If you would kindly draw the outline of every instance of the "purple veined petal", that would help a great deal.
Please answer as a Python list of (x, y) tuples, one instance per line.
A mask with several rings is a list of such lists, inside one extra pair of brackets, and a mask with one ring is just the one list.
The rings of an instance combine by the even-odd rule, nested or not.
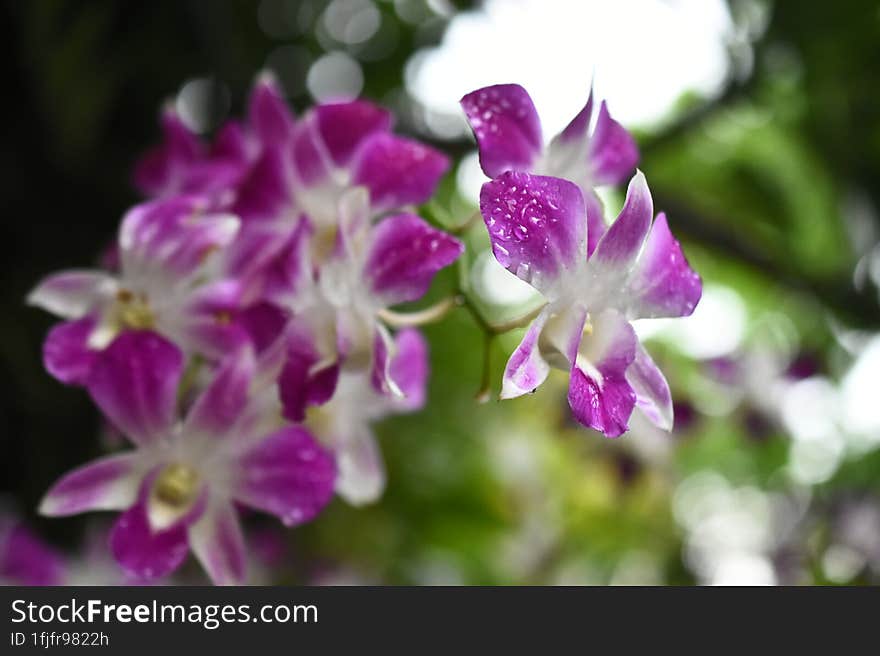
[(395, 409), (401, 411), (413, 411), (421, 409), (425, 403), (430, 366), (428, 352), (428, 345), (421, 332), (413, 328), (407, 328), (399, 331), (395, 337), (395, 348), (396, 354), (390, 364), (390, 376), (402, 393), (402, 398), (393, 400)]
[(256, 352), (261, 354), (271, 348), (279, 339), (283, 333), (289, 317), (287, 312), (279, 306), (269, 302), (259, 302), (241, 311), (236, 318), (237, 324), (244, 330)]
[(231, 214), (206, 214), (191, 219), (181, 226), (179, 240), (172, 254), (163, 259), (164, 265), (181, 275), (187, 275), (199, 269), (211, 253), (226, 248), (236, 237), (240, 227), (239, 218)]
[(673, 403), (669, 386), (663, 374), (643, 346), (639, 342), (636, 349), (635, 358), (632, 364), (626, 371), (626, 377), (636, 395), (636, 404), (645, 414), (652, 423), (662, 430), (668, 431), (672, 429), (674, 416)]
[(427, 292), (433, 278), (438, 271), (454, 262), (464, 250), (463, 244), (454, 237), (436, 229), (417, 216), (410, 214), (400, 214), (383, 219), (373, 228), (364, 273), (372, 293), (386, 305), (390, 305), (419, 299)]
[(236, 199), (233, 205), (233, 211), (245, 221), (276, 219), (295, 205), (285, 152), (282, 148), (283, 144), (269, 144), (261, 153), (242, 180), (238, 187)]
[(592, 87), (585, 105), (557, 137), (563, 142), (569, 142), (587, 138), (593, 113), (594, 96)]
[(587, 253), (588, 257), (592, 257), (598, 243), (607, 230), (607, 226), (604, 216), (604, 207), (602, 202), (593, 190), (588, 193), (584, 193), (587, 215)]
[(477, 141), (481, 165), (487, 176), (494, 178), (509, 170), (528, 171), (541, 154), (543, 145), (540, 121), (532, 101), (525, 89), (516, 84), (502, 84), (479, 89), (464, 96), (460, 101)]
[(95, 460), (68, 473), (56, 482), (45, 495), (39, 507), (40, 514), (48, 516), (65, 516), (93, 510), (122, 510), (131, 506), (137, 498), (138, 488), (143, 474), (137, 455), (132, 453), (113, 455)]
[(251, 91), (248, 108), (248, 123), (260, 141), (264, 145), (274, 145), (286, 142), (290, 139), (293, 131), (294, 120), (276, 79), (271, 73), (264, 72), (258, 78)]
[(552, 305), (547, 308), (550, 314), (542, 331), (540, 339), (540, 346), (543, 356), (552, 366), (568, 371), (576, 360), (584, 337), (584, 329), (587, 319), (587, 310), (578, 303), (561, 306)]
[(275, 265), (290, 241), (291, 236), (290, 227), (267, 222), (245, 222), (236, 240), (224, 254), (225, 258), (223, 269), (227, 276), (239, 279), (248, 291), (245, 296), (251, 303), (261, 300), (264, 295), (264, 287), (267, 270)]
[(186, 558), (189, 548), (186, 524), (179, 523), (165, 530), (153, 531), (150, 526), (147, 515), (146, 498), (142, 498), (130, 508), (119, 516), (110, 534), (110, 546), (113, 556), (128, 575), (147, 581), (162, 577), (176, 570)]
[(312, 250), (314, 242), (314, 230), (310, 221), (303, 216), (297, 223), (295, 228), (289, 232), (280, 249), (273, 245), (269, 245), (269, 250), (277, 252), (275, 257), (264, 265), (263, 276), (263, 297), (285, 306), (290, 306), (291, 301), (301, 296), (314, 285), (315, 268), (312, 259)]
[(161, 326), (170, 334), (175, 335), (183, 348), (202, 355), (211, 360), (220, 360), (249, 341), (249, 336), (243, 327), (237, 321), (239, 311), (244, 304), (244, 295), (246, 291), (241, 280), (230, 278), (223, 278), (196, 288), (173, 318), (167, 318)]
[(316, 442), (314, 438), (304, 428), (289, 426), (261, 439), (258, 444), (240, 456), (238, 463), (238, 476), (234, 494), (235, 499), (245, 505), (278, 516), (286, 526), (294, 526), (312, 520), (331, 499), (336, 479), (336, 464), (331, 454)]
[(67, 270), (48, 276), (38, 284), (36, 288), (28, 294), (27, 303), (41, 308), (64, 319), (79, 319), (91, 312), (114, 294), (118, 286), (116, 279), (112, 276), (100, 271), (80, 270)]
[(590, 262), (600, 266), (604, 270), (628, 272), (638, 256), (647, 237), (653, 215), (653, 201), (644, 175), (639, 170), (629, 183), (625, 204), (620, 213), (599, 241)]
[(314, 116), (328, 153), (336, 166), (343, 167), (348, 164), (354, 153), (365, 138), (374, 133), (387, 131), (391, 128), (392, 117), (390, 112), (372, 103), (362, 100), (355, 100), (350, 102), (322, 104), (314, 108)]
[(211, 155), (213, 159), (218, 159), (237, 162), (244, 164), (250, 159), (253, 148), (249, 142), (242, 124), (237, 120), (228, 120), (218, 130), (211, 148)]
[(89, 347), (89, 339), (97, 323), (95, 317), (86, 317), (78, 320), (62, 322), (54, 326), (49, 332), (43, 344), (43, 360), (45, 368), (56, 379), (66, 384), (85, 385), (98, 353)]
[(223, 502), (212, 502), (198, 521), (191, 525), (188, 532), (189, 542), (193, 552), (215, 585), (239, 585), (245, 583), (247, 568), (245, 543), (237, 511), (231, 503)]
[(583, 194), (578, 186), (566, 180), (510, 171), (483, 185), (480, 197), (480, 210), (489, 233), (494, 255), (501, 265), (545, 294), (557, 284), (564, 273), (579, 270), (586, 258), (586, 211)]
[(158, 196), (173, 190), (180, 184), (180, 179), (185, 173), (186, 167), (202, 155), (202, 145), (197, 136), (188, 129), (171, 105), (166, 105), (162, 111), (160, 120), (163, 136), (163, 142), (145, 153), (143, 157), (135, 164), (133, 176), (134, 186), (146, 196)]
[(181, 351), (173, 344), (155, 333), (147, 331), (124, 331), (96, 359), (88, 378), (87, 387), (92, 398), (109, 420), (136, 444), (150, 443), (169, 432), (176, 418), (177, 392), (183, 369), (183, 357)]
[(58, 586), (64, 583), (66, 567), (63, 556), (39, 538), (21, 523), (8, 526), (0, 526), (0, 580), (26, 586)]
[(529, 326), (523, 339), (511, 355), (505, 368), (500, 399), (507, 399), (515, 398), (534, 391), (548, 376), (550, 369), (549, 365), (540, 352), (539, 343), (542, 331), (550, 315), (550, 309), (545, 307)]
[(372, 432), (365, 425), (359, 430), (352, 426), (354, 433), (339, 440), (334, 450), (338, 469), (335, 490), (345, 501), (356, 506), (366, 505), (375, 501), (381, 496), (386, 484), (385, 468), (380, 449)]
[(628, 421), (636, 402), (636, 395), (626, 378), (627, 370), (635, 359), (637, 339), (631, 326), (618, 312), (606, 311), (592, 321), (592, 335), (586, 337), (571, 372), (568, 399), (575, 418), (582, 424), (603, 433), (607, 437), (617, 437), (628, 429)]
[(670, 232), (665, 214), (660, 212), (655, 220), (643, 250), (630, 279), (629, 294), (632, 298), (630, 310), (634, 318), (674, 317), (688, 316), (692, 314), (702, 295), (702, 282), (699, 275), (691, 269), (678, 242)]
[(352, 177), (354, 184), (366, 186), (370, 192), (371, 205), (376, 212), (398, 209), (406, 205), (425, 203), (433, 194), (439, 181), (449, 168), (449, 159), (437, 150), (413, 140), (382, 132), (377, 132), (368, 137), (360, 147), (354, 157)]
[(184, 432), (194, 431), (214, 436), (220, 437), (227, 433), (244, 410), (248, 400), (250, 387), (256, 372), (256, 357), (250, 345), (244, 345), (230, 354), (221, 364), (212, 380), (194, 403), (186, 419)]
[(637, 165), (639, 158), (638, 148), (633, 138), (618, 122), (611, 118), (605, 101), (602, 101), (596, 125), (590, 142), (589, 159), (595, 184), (621, 184)]

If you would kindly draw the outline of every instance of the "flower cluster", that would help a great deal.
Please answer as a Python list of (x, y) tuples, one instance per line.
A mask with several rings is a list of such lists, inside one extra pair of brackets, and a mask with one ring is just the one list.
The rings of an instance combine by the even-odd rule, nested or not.
[(354, 504), (375, 500), (384, 486), (384, 465), (368, 425), (383, 415), (415, 410), (424, 403), (428, 367), (426, 342), (415, 328), (392, 333), (381, 319), (384, 308), (423, 297), (436, 273), (461, 255), (463, 244), (415, 215), (412, 208), (429, 199), (449, 160), (431, 147), (392, 134), (390, 113), (366, 101), (320, 105), (295, 120), (271, 76), (262, 76), (253, 88), (245, 121), (227, 123), (209, 145), (192, 133), (170, 107), (162, 112), (163, 142), (144, 156), (135, 168), (134, 183), (148, 199), (125, 213), (119, 229), (112, 271), (72, 270), (50, 275), (33, 290), (28, 301), (65, 319), (51, 330), (44, 344), (45, 368), (60, 381), (84, 387), (109, 423), (132, 442), (134, 449), (100, 458), (65, 475), (46, 493), (40, 511), (56, 517), (93, 510), (121, 510), (109, 537), (112, 554), (129, 574), (144, 580), (172, 573), (192, 551), (215, 583), (239, 583), (246, 579), (246, 553), (240, 515), (245, 508), (270, 513), (291, 527), (314, 518), (336, 493)]
[(652, 199), (644, 175), (639, 171), (630, 181), (623, 210), (609, 226), (593, 185), (622, 182), (637, 164), (638, 152), (632, 137), (611, 117), (603, 101), (595, 119), (592, 93), (582, 111), (544, 148), (540, 122), (529, 94), (520, 85), (506, 84), (479, 89), (465, 96), (461, 102), (477, 140), (482, 168), (492, 180), (481, 187), (480, 208), (498, 262), (544, 295), (546, 304), (507, 363), (501, 397), (512, 398), (534, 390), (545, 380), (552, 366), (570, 371), (568, 400), (576, 420), (613, 438), (624, 432), (636, 404), (659, 427), (669, 430), (673, 420), (672, 398), (666, 380), (636, 336), (630, 322), (638, 318), (673, 317), (691, 315), (702, 293), (701, 279), (690, 268), (662, 213), (654, 219)]
[[(29, 302), (62, 317), (44, 341), (44, 366), (60, 382), (84, 387), (111, 427), (131, 441), (132, 449), (100, 458), (63, 476), (47, 493), (39, 510), (60, 517), (91, 510), (120, 511), (109, 537), (110, 549), (129, 577), (145, 581), (174, 572), (192, 551), (215, 583), (245, 582), (247, 560), (241, 513), (262, 510), (292, 527), (316, 517), (335, 493), (354, 505), (376, 500), (385, 484), (384, 466), (370, 424), (388, 414), (414, 411), (424, 405), (429, 366), (426, 341), (414, 327), (393, 331), (401, 314), (388, 308), (423, 298), (436, 273), (460, 257), (464, 244), (413, 213), (430, 198), (449, 165), (448, 157), (427, 145), (393, 134), (389, 112), (365, 100), (319, 105), (295, 119), (271, 76), (261, 76), (254, 85), (244, 120), (224, 124), (209, 144), (192, 133), (171, 107), (161, 113), (163, 141), (138, 161), (133, 182), (147, 199), (124, 214), (106, 271), (74, 270), (49, 275), (29, 296)], [(577, 420), (612, 437), (624, 432), (636, 404), (660, 427), (672, 426), (672, 403), (666, 380), (637, 339), (630, 323), (634, 318), (689, 315), (700, 298), (701, 282), (689, 267), (662, 214), (654, 219), (651, 197), (641, 172), (631, 180), (623, 212), (608, 226), (593, 185), (622, 182), (639, 157), (633, 140), (602, 105), (594, 121), (592, 101), (545, 150), (539, 122), (528, 94), (518, 85), (501, 85), (470, 93), (461, 102), (477, 137), (483, 169), (493, 179), (483, 186), (480, 206), (498, 262), (542, 292), (547, 301), (506, 366), (502, 398), (516, 397), (539, 386), (553, 365), (571, 371), (569, 400)]]

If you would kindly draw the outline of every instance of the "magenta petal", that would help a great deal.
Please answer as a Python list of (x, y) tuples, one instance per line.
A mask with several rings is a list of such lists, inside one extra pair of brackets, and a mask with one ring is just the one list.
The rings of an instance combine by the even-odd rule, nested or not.
[(256, 361), (253, 349), (248, 345), (237, 349), (226, 358), (220, 366), (213, 379), (195, 402), (186, 419), (186, 428), (211, 435), (222, 435), (228, 431), (243, 411), (248, 399), (250, 386), (255, 374)]
[(398, 209), (406, 205), (424, 203), (432, 196), (439, 180), (449, 167), (449, 159), (439, 151), (415, 141), (396, 136), (388, 133), (379, 132), (370, 136), (357, 151), (353, 173), (353, 183), (369, 188), (371, 206), (378, 211)]
[(627, 371), (626, 376), (636, 395), (636, 404), (643, 411), (650, 421), (660, 428), (669, 431), (673, 426), (673, 402), (668, 384), (663, 374), (643, 346), (638, 343), (634, 361)]
[(48, 372), (55, 378), (63, 383), (81, 385), (85, 384), (98, 353), (89, 347), (88, 340), (95, 326), (95, 318), (87, 317), (79, 320), (59, 323), (50, 330), (43, 344), (43, 362)]
[(682, 252), (680, 245), (670, 232), (665, 214), (660, 212), (655, 220), (630, 282), (630, 293), (634, 298), (632, 311), (637, 318), (670, 317), (688, 316), (693, 312), (701, 297), (702, 283), (699, 275), (692, 270)]
[(513, 172), (509, 172), (483, 185), (480, 198), (480, 209), (489, 233), (495, 257), (504, 267), (541, 291), (548, 291), (566, 270), (575, 271), (586, 258), (586, 211), (583, 194), (575, 184), (563, 179)]
[(336, 466), (332, 455), (315, 441), (307, 431), (298, 427), (287, 427), (262, 439), (256, 446), (241, 456), (239, 475), (235, 497), (241, 503), (277, 516), (288, 526), (294, 526), (310, 520), (318, 514), (332, 497), (336, 474)]
[(624, 181), (638, 163), (639, 153), (636, 143), (630, 134), (618, 122), (611, 118), (604, 100), (600, 107), (597, 123), (590, 141), (589, 157), (593, 174), (593, 180), (595, 184), (618, 184)]
[(235, 322), (243, 329), (248, 336), (257, 353), (261, 353), (275, 343), (281, 335), (288, 320), (288, 314), (281, 308), (274, 304), (267, 302), (262, 302), (253, 305), (240, 312)]
[(248, 110), (248, 122), (263, 145), (276, 145), (287, 141), (292, 135), (294, 120), (276, 80), (270, 75), (263, 75), (256, 82), (251, 92)]
[(136, 457), (132, 454), (108, 456), (88, 463), (66, 474), (51, 487), (41, 502), (39, 512), (48, 516), (65, 516), (93, 510), (120, 510), (128, 507), (136, 500), (138, 483)]
[(396, 402), (396, 407), (401, 410), (419, 410), (425, 404), (427, 382), (429, 374), (428, 345), (422, 334), (417, 329), (410, 328), (399, 331), (395, 337), (396, 353), (390, 364), (390, 376), (404, 396)]
[(356, 149), (367, 136), (374, 133), (387, 131), (391, 126), (391, 114), (386, 110), (365, 100), (357, 100), (349, 102), (325, 104), (315, 107), (314, 115), (325, 146), (336, 166), (342, 167), (348, 164)]
[(374, 227), (364, 272), (373, 293), (388, 305), (416, 300), (426, 293), (436, 273), (456, 260), (464, 250), (463, 244), (454, 237), (436, 229), (417, 216), (410, 214), (401, 214), (386, 218)]
[(148, 331), (126, 331), (119, 335), (97, 358), (90, 374), (87, 386), (92, 398), (111, 422), (136, 443), (141, 444), (155, 440), (169, 432), (175, 420), (178, 387), (183, 369), (183, 355), (175, 345), (156, 334)]
[(509, 170), (528, 171), (540, 155), (543, 145), (540, 122), (532, 101), (525, 89), (515, 84), (504, 84), (482, 88), (462, 97), (461, 104), (477, 140), (481, 165), (487, 176), (494, 178)]
[(293, 199), (290, 187), (284, 154), (278, 144), (268, 144), (239, 185), (233, 211), (244, 220), (276, 219), (285, 209), (293, 206)]
[(197, 136), (188, 129), (174, 110), (166, 107), (161, 113), (161, 124), (163, 135), (163, 143), (149, 151), (136, 163), (133, 176), (133, 181), (136, 188), (147, 196), (156, 196), (179, 186), (181, 177), (185, 175), (186, 168), (201, 155), (202, 145)]
[(653, 215), (653, 202), (644, 175), (638, 171), (629, 184), (625, 203), (617, 218), (611, 225), (600, 240), (590, 261), (611, 269), (624, 271), (630, 268), (638, 255), (647, 236)]
[(585, 105), (560, 134), (559, 137), (563, 142), (569, 142), (580, 139), (586, 138), (590, 126), (590, 122), (593, 114), (593, 91), (591, 90)]
[(508, 361), (504, 372), (501, 396), (502, 399), (514, 398), (533, 391), (547, 378), (550, 369), (549, 365), (540, 353), (539, 344), (541, 334), (550, 312), (546, 310), (541, 312), (529, 326), (527, 331), (520, 343), (511, 355)]
[(636, 402), (636, 395), (626, 378), (628, 369), (635, 359), (638, 341), (632, 328), (622, 315), (613, 311), (608, 311), (592, 319), (592, 334), (584, 338), (571, 372), (568, 400), (576, 419), (584, 425), (595, 429), (610, 437), (617, 437), (628, 429), (628, 421)]
[(287, 340), (287, 357), (279, 377), (279, 393), (283, 408), (283, 416), (293, 422), (304, 421), (306, 408), (311, 405), (320, 405), (329, 400), (335, 390), (339, 372), (338, 362), (330, 362), (317, 371), (313, 369), (322, 359), (310, 329), (305, 323), (294, 320), (288, 327)]
[(210, 506), (201, 518), (189, 528), (189, 542), (194, 553), (212, 580), (217, 585), (231, 585), (244, 583), (246, 576), (246, 555), (244, 538), (237, 512), (231, 503), (217, 503)]
[(294, 130), (293, 139), (290, 149), (293, 167), (293, 172), (298, 183), (306, 187), (312, 187), (320, 184), (330, 176), (334, 167), (316, 125), (315, 115), (310, 115), (304, 120), (297, 124)]
[(604, 208), (602, 202), (594, 192), (584, 194), (587, 213), (587, 251), (588, 257), (592, 256), (600, 240), (607, 230), (607, 225), (604, 218)]
[(62, 585), (64, 581), (65, 565), (63, 556), (41, 540), (23, 525), (18, 524), (6, 527), (0, 526), (0, 577), (4, 582), (27, 586), (53, 586)]
[(110, 547), (114, 557), (127, 573), (140, 579), (151, 580), (171, 573), (183, 563), (189, 550), (186, 525), (179, 523), (166, 530), (153, 532), (148, 521), (145, 502), (141, 501), (134, 505), (117, 519), (110, 536)]

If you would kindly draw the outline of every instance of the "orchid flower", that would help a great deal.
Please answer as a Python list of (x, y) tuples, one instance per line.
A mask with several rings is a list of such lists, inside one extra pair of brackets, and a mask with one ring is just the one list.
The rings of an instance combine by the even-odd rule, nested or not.
[(654, 423), (667, 430), (673, 425), (672, 400), (666, 380), (638, 340), (629, 321), (638, 318), (686, 316), (692, 313), (701, 295), (701, 278), (691, 270), (662, 213), (652, 223), (653, 203), (644, 175), (639, 171), (630, 182), (623, 210), (588, 254), (588, 210), (580, 189), (569, 180), (509, 171), (482, 187), (480, 207), (498, 262), (542, 293), (548, 303), (527, 329), (526, 335), (506, 364), (501, 398), (512, 398), (534, 390), (545, 380), (551, 366), (571, 371), (568, 399), (576, 420), (613, 438), (624, 432), (636, 403)]
[(49, 491), (39, 507), (42, 515), (63, 516), (94, 510), (123, 510), (112, 531), (109, 544), (117, 561), (132, 575), (148, 580), (175, 571), (191, 549), (215, 583), (242, 583), (245, 579), (245, 547), (235, 503), (275, 515), (290, 527), (313, 519), (331, 498), (336, 474), (334, 458), (302, 427), (286, 426), (267, 434), (260, 429), (265, 418), (261, 402), (253, 403), (277, 373), (276, 349), (270, 350), (272, 360), (258, 362), (249, 344), (231, 354), (182, 420), (176, 414), (177, 395), (183, 371), (183, 357), (178, 348), (160, 336), (147, 331), (129, 331), (119, 336), (96, 363), (87, 388), (95, 404), (134, 444), (135, 450), (95, 460), (65, 475)]
[(304, 220), (296, 231), (280, 274), (274, 277), (278, 284), (271, 287), (269, 299), (290, 311), (293, 317), (288, 332), (290, 347), (287, 364), (280, 378), (281, 395), (285, 405), (285, 416), (292, 421), (302, 421), (306, 406), (323, 403), (332, 395), (341, 368), (372, 371), (372, 383), (379, 392), (402, 396), (403, 392), (394, 378), (391, 366), (396, 345), (383, 321), (383, 312), (390, 306), (417, 300), (426, 293), (435, 274), (456, 260), (463, 251), (463, 244), (453, 237), (432, 227), (416, 215), (406, 213), (389, 216), (374, 224), (370, 222), (368, 193), (356, 187), (342, 197), (339, 208), (340, 226), (334, 250), (318, 271), (311, 264), (311, 223)]
[(118, 275), (92, 270), (67, 270), (48, 276), (28, 295), (28, 302), (66, 319), (51, 330), (44, 344), (43, 356), (47, 370), (61, 382), (83, 384), (98, 353), (123, 331), (135, 329), (155, 330), (178, 343), (189, 354), (200, 354), (212, 359), (218, 359), (241, 338), (241, 329), (231, 320), (239, 303), (240, 286), (236, 280), (216, 277), (217, 253), (227, 247), (238, 233), (239, 221), (232, 215), (212, 212), (202, 197), (184, 196), (145, 203), (130, 210), (123, 219), (118, 238), (121, 270)]
[(305, 424), (317, 438), (334, 452), (338, 468), (336, 492), (351, 504), (360, 505), (375, 501), (385, 488), (385, 471), (379, 447), (370, 425), (389, 415), (416, 411), (424, 405), (429, 368), (426, 341), (416, 329), (402, 329), (394, 338), (394, 354), (390, 364), (391, 376), (402, 392), (401, 397), (380, 393), (371, 383), (368, 373), (344, 371), (340, 374), (333, 396), (325, 404), (308, 409)]

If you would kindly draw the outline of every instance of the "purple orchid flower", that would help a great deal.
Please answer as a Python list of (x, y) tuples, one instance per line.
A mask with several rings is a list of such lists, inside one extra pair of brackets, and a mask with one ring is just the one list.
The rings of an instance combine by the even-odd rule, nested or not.
[(336, 492), (352, 505), (363, 505), (377, 500), (385, 488), (385, 470), (379, 447), (370, 425), (386, 416), (416, 411), (424, 406), (429, 369), (427, 345), (421, 334), (415, 329), (403, 329), (394, 338), (394, 356), (390, 363), (390, 374), (402, 393), (400, 397), (381, 393), (371, 383), (368, 373), (344, 371), (340, 374), (334, 393), (329, 401), (308, 411), (305, 424), (319, 440), (335, 452), (339, 472), (336, 484)]
[(292, 421), (303, 421), (306, 406), (323, 404), (332, 396), (341, 369), (369, 370), (373, 386), (380, 392), (401, 397), (404, 393), (391, 371), (396, 345), (382, 319), (383, 311), (390, 306), (417, 300), (426, 293), (435, 274), (458, 258), (465, 248), (459, 240), (429, 225), (416, 215), (406, 213), (389, 216), (374, 224), (370, 222), (368, 193), (363, 188), (357, 188), (345, 194), (338, 210), (340, 224), (335, 248), (318, 270), (312, 265), (311, 224), (305, 220), (300, 224), (286, 253), (283, 268), (269, 294), (269, 300), (291, 312), (292, 320), (286, 331), (289, 341), (288, 360), (280, 379), (280, 388), (286, 417)]
[(614, 223), (597, 239), (594, 251), (588, 251), (588, 227), (605, 220), (588, 221), (589, 209), (579, 188), (568, 180), (509, 171), (482, 187), (480, 207), (497, 261), (542, 293), (548, 301), (507, 363), (501, 398), (512, 398), (534, 390), (545, 380), (551, 366), (571, 371), (568, 399), (576, 420), (613, 438), (623, 433), (635, 404), (657, 425), (670, 430), (673, 418), (672, 399), (665, 378), (638, 340), (629, 322), (637, 318), (686, 316), (693, 312), (703, 290), (699, 276), (691, 270), (662, 213), (652, 223), (653, 203), (644, 175), (638, 172), (629, 184), (625, 205)]
[(183, 356), (179, 349), (159, 335), (146, 331), (129, 331), (120, 335), (97, 362), (89, 378), (88, 392), (103, 412), (136, 445), (135, 451), (101, 458), (64, 475), (48, 492), (39, 508), (43, 515), (64, 516), (92, 510), (121, 510), (110, 537), (110, 547), (116, 559), (129, 574), (144, 579), (158, 578), (178, 568), (191, 548), (215, 584), (241, 583), (245, 580), (245, 548), (235, 503), (278, 516), (289, 527), (314, 518), (331, 498), (337, 470), (332, 456), (319, 445), (303, 427), (285, 426), (267, 433), (265, 424), (279, 421), (265, 415), (260, 393), (274, 380), (281, 363), (274, 348), (258, 362), (251, 347), (246, 344), (230, 355), (181, 421), (176, 414), (177, 397), (183, 370)]
[(134, 329), (154, 330), (172, 339), (187, 352), (218, 359), (243, 337), (241, 329), (232, 319), (240, 301), (241, 287), (237, 281), (217, 276), (218, 252), (226, 248), (237, 235), (239, 220), (232, 215), (212, 212), (202, 197), (185, 196), (137, 205), (123, 219), (118, 239), (121, 270), (117, 275), (91, 270), (67, 270), (48, 276), (28, 295), (28, 302), (66, 319), (49, 332), (43, 350), (45, 367), (55, 377), (65, 383), (84, 384), (98, 353), (123, 331)]

